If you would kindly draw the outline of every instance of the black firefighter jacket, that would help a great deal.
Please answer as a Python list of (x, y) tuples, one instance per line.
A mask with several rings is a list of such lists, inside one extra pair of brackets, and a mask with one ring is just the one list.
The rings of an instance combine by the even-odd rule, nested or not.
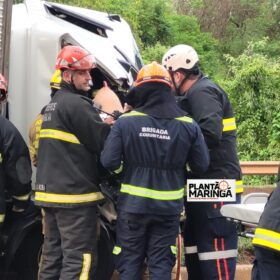
[(188, 163), (192, 170), (198, 172), (203, 172), (208, 168), (209, 158), (207, 148), (201, 132), (198, 126), (191, 118), (184, 116), (172, 119), (163, 119), (155, 118), (139, 111), (134, 111), (125, 114), (115, 123), (106, 141), (104, 149), (102, 153), (101, 160), (104, 167), (113, 171), (119, 168), (122, 160), (124, 162), (123, 169), (124, 175), (118, 200), (118, 209), (131, 213), (166, 215), (176, 215), (181, 213), (183, 204), (184, 189), (186, 182), (186, 164)]
[[(136, 110), (121, 116), (114, 125), (106, 141), (101, 157), (101, 161), (105, 168), (113, 171), (119, 168), (123, 161), (123, 178), (118, 201), (118, 210), (130, 213), (164, 215), (178, 215), (182, 211), (184, 191), (186, 180), (186, 168), (187, 162), (193, 171), (202, 173), (207, 169), (209, 162), (208, 150), (199, 126), (176, 105), (175, 99), (169, 88), (158, 83), (147, 83), (135, 89), (134, 100), (131, 104), (135, 106)], [(133, 96), (133, 92), (128, 95)]]
[(4, 117), (0, 116), (0, 227), (3, 222), (5, 217), (5, 198), (12, 196), (11, 197), (15, 205), (21, 208), (25, 208), (29, 200), (31, 189), (31, 173), (32, 175), (31, 165), (28, 148), (21, 135), (14, 125)]
[(252, 242), (256, 246), (263, 247), (267, 249), (276, 251), (280, 254), (280, 195), (280, 180), (278, 174), (278, 181), (276, 189), (272, 192), (262, 214)]
[(194, 177), (206, 179), (236, 179), (236, 193), (240, 193), (243, 192), (241, 177), (241, 170), (237, 153), (236, 142), (236, 124), (231, 105), (227, 95), (221, 88), (206, 77), (202, 75), (192, 86), (187, 92), (184, 97), (179, 98), (178, 101), (179, 106), (189, 114), (197, 122), (201, 129), (208, 147), (210, 156), (210, 164), (206, 173), (202, 174), (194, 174)]
[(35, 201), (36, 205), (58, 207), (76, 207), (84, 205), (93, 205), (104, 198), (98, 188), (98, 166), (99, 158), (105, 139), (110, 131), (110, 126), (102, 122), (98, 114), (92, 105), (92, 100), (84, 96), (67, 83), (62, 83), (61, 90), (52, 99), (45, 109), (40, 135), (35, 193)]

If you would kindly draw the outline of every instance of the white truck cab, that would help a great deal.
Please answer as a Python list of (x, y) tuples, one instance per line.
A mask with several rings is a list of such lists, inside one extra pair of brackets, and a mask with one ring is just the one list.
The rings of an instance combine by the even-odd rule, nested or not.
[(93, 89), (101, 88), (103, 80), (106, 80), (115, 91), (126, 91), (131, 85), (138, 71), (142, 66), (142, 61), (135, 41), (129, 26), (120, 16), (60, 4), (37, 0), (26, 0), (21, 4), (13, 5), (12, 14), (9, 64), (9, 85), (8, 104), (1, 110), (18, 128), (26, 140), (29, 126), (44, 105), (48, 103), (50, 99), (49, 81), (55, 69), (56, 56), (60, 49), (65, 45), (69, 44), (78, 45), (88, 50), (95, 56), (98, 68), (93, 71)]

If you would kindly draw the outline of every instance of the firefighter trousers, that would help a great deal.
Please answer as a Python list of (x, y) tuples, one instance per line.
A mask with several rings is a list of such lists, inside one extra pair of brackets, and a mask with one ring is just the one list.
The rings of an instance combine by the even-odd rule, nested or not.
[(179, 215), (173, 215), (167, 216), (163, 215), (141, 214), (135, 214), (123, 212), (118, 213), (117, 226), (117, 238), (116, 245), (113, 252), (115, 260), (116, 269), (120, 272), (120, 280), (141, 280), (143, 276), (143, 265), (146, 257), (147, 264), (149, 271), (149, 280), (171, 280), (171, 272), (176, 260), (176, 240), (179, 230)]
[(97, 262), (97, 224), (96, 207), (90, 207), (71, 208), (56, 208), (46, 207), (44, 208), (45, 216), (45, 233), (42, 253), (39, 270), (38, 280), (66, 280), (91, 279), (91, 276), (96, 268)]
[[(186, 214), (186, 219), (184, 229), (185, 261), (188, 273), (188, 279), (191, 280), (233, 280), (235, 275), (238, 237), (235, 225), (220, 214), (220, 208), (227, 203), (219, 202), (216, 203), (212, 202), (186, 202), (185, 206)], [(236, 203), (240, 203), (240, 195), (237, 195)]]
[(278, 280), (280, 276), (280, 252), (275, 251), (268, 249), (255, 246), (255, 257), (254, 264), (252, 272), (252, 280)]

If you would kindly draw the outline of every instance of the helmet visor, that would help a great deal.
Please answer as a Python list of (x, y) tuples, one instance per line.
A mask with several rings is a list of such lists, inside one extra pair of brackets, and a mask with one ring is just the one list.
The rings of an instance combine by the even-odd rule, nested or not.
[(96, 67), (96, 61), (93, 55), (90, 54), (85, 56), (82, 59), (78, 60), (70, 65), (69, 66), (70, 69), (73, 70), (88, 70)]

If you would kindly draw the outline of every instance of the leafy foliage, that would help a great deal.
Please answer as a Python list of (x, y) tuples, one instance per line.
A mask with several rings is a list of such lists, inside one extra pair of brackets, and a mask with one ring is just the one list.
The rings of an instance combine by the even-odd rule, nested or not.
[(279, 74), (280, 68), (280, 64), (279, 60), (268, 57), (265, 53), (267, 43), (267, 39), (254, 43), (250, 43), (245, 51), (239, 56), (235, 58), (229, 55), (225, 56), (229, 65), (229, 71), (228, 78), (224, 85), (227, 89), (230, 95), (235, 110), (238, 123), (239, 149), (241, 160), (278, 160), (280, 157), (280, 147), (279, 143), (280, 127), (280, 98), (279, 94), (280, 78)]
[(169, 48), (165, 46), (160, 44), (158, 41), (155, 45), (153, 45), (145, 47), (144, 52), (143, 50), (142, 57), (145, 65), (153, 61), (158, 61), (156, 62), (161, 63), (162, 59), (163, 56), (168, 49)]

